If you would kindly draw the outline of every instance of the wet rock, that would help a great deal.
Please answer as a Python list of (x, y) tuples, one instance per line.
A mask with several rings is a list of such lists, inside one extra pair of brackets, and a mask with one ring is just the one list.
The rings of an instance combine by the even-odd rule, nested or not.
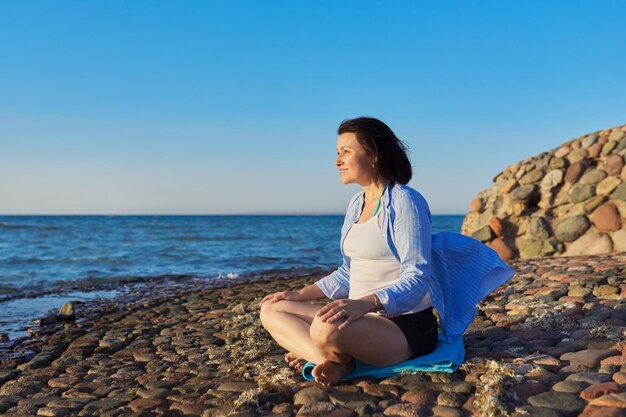
[(76, 318), (75, 303), (76, 302), (71, 301), (66, 303), (60, 308), (58, 315), (59, 319), (64, 320), (72, 320)]
[(21, 374), (21, 371), (17, 370), (0, 370), (0, 386), (6, 383), (6, 382), (16, 378)]

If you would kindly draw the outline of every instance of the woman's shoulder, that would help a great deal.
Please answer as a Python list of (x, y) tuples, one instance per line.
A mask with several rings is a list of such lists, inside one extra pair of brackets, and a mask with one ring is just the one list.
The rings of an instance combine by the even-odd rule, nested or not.
[(402, 205), (412, 207), (414, 206), (419, 207), (424, 207), (428, 208), (428, 204), (426, 200), (420, 192), (409, 186), (405, 184), (396, 184), (392, 187), (391, 198), (391, 203), (395, 206)]

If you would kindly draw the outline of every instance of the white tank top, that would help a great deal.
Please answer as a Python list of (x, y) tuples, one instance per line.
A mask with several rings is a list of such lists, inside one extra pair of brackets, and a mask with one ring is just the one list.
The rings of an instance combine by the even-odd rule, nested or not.
[[(349, 299), (358, 299), (394, 284), (400, 279), (400, 263), (392, 253), (379, 225), (379, 215), (373, 217), (361, 224), (354, 223), (345, 238), (343, 248), (345, 253), (350, 259), (350, 267), (349, 278), (350, 282)], [(415, 307), (403, 314), (418, 312), (432, 306), (428, 291), (426, 296), (420, 300), (416, 300)]]

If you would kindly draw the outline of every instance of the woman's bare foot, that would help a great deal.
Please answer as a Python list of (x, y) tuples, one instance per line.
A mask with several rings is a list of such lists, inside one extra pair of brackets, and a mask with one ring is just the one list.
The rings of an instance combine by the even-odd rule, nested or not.
[(312, 371), (313, 376), (317, 382), (324, 386), (329, 386), (338, 383), (345, 376), (352, 372), (355, 367), (355, 362), (353, 358), (350, 362), (344, 363), (339, 363), (326, 360), (317, 365)]
[(285, 356), (285, 360), (289, 365), (290, 366), (300, 372), (302, 372), (304, 366), (307, 362), (306, 360), (298, 357), (294, 354), (290, 352), (288, 352)]

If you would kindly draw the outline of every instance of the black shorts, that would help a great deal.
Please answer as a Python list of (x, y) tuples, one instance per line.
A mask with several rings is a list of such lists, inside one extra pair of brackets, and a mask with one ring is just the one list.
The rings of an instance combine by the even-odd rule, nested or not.
[(431, 307), (419, 312), (389, 318), (393, 323), (397, 325), (405, 336), (411, 350), (413, 354), (411, 358), (425, 355), (434, 351), (437, 344), (438, 332), (437, 319), (433, 312), (433, 308)]

